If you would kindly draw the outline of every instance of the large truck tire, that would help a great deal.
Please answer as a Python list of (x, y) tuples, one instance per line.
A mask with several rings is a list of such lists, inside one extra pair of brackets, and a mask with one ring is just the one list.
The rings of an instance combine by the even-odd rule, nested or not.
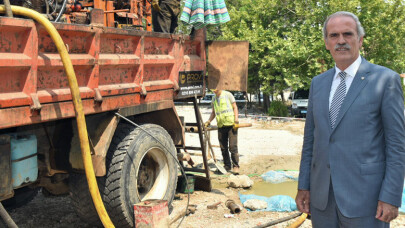
[[(133, 205), (147, 199), (162, 199), (167, 200), (170, 205), (174, 197), (177, 183), (177, 164), (175, 158), (176, 149), (170, 136), (164, 128), (154, 124), (144, 124), (139, 128), (126, 124), (120, 124), (117, 129), (111, 143), (106, 159), (106, 176), (102, 178), (98, 178), (99, 189), (105, 206), (111, 220), (116, 227), (134, 227), (134, 220)], [(84, 174), (72, 174), (70, 180), (70, 189), (74, 208), (80, 217), (89, 224), (98, 226), (101, 225), (87, 186), (86, 178)], [(153, 137), (145, 132), (144, 129), (154, 136)], [(160, 144), (154, 137), (159, 140), (162, 144)]]
[[(76, 214), (85, 222), (91, 225), (98, 227), (102, 227), (102, 223), (98, 216), (97, 212), (92, 200), (91, 195), (89, 191), (87, 180), (85, 174), (74, 173), (70, 173), (69, 178), (69, 188), (72, 205), (75, 210)], [(100, 178), (97, 178), (97, 183), (98, 181), (99, 189), (101, 183)]]
[(41, 188), (35, 187), (37, 188), (32, 188), (29, 186), (28, 186), (20, 188), (14, 190), (14, 196), (11, 198), (2, 201), (2, 203), (5, 209), (10, 210), (15, 209), (27, 204), (33, 200), (37, 195), (40, 189)]
[(173, 142), (170, 136), (164, 128), (154, 124), (143, 124), (140, 128), (130, 125), (124, 124), (119, 126), (115, 134), (106, 159), (107, 172), (104, 189), (103, 198), (108, 212), (115, 226), (120, 227), (134, 227), (134, 220), (133, 205), (142, 201), (149, 199), (162, 199), (167, 200), (170, 205), (174, 197), (177, 183), (177, 164), (175, 160), (176, 150)]

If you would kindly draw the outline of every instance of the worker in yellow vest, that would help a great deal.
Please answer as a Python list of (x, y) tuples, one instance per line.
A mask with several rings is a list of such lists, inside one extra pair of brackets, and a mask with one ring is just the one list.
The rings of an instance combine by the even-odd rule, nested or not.
[[(232, 172), (238, 174), (239, 172), (239, 157), (237, 143), (237, 135), (239, 123), (238, 116), (238, 110), (234, 96), (230, 92), (223, 90), (215, 89), (217, 90), (211, 90), (216, 94), (213, 98), (211, 103), (212, 107), (212, 111), (208, 121), (204, 123), (205, 127), (209, 126), (212, 120), (216, 117), (217, 124), (218, 128), (218, 138), (220, 145), (224, 162), (224, 167), (227, 171), (231, 171), (232, 167)], [(229, 144), (229, 153), (228, 150), (228, 142)], [(230, 151), (231, 157), (229, 154)]]

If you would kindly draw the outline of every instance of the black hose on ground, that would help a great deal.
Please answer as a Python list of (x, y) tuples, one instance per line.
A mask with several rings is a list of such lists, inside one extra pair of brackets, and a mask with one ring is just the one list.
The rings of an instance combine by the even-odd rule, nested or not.
[(6, 224), (9, 228), (18, 228), (18, 227), (10, 216), (6, 210), (3, 206), (1, 202), (0, 203), (0, 215), (2, 219)]
[(290, 220), (299, 216), (303, 213), (299, 212), (294, 214), (293, 214), (289, 216), (288, 216), (275, 220), (269, 222), (258, 226), (253, 227), (255, 228), (263, 228), (267, 227), (283, 222)]

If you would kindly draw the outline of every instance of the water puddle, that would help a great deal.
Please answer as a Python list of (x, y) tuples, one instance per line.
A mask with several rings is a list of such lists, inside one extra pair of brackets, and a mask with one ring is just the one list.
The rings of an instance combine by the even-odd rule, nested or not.
[(221, 183), (214, 181), (212, 181), (212, 188), (215, 189), (227, 188), (228, 186), (229, 185), (225, 182), (226, 183)]
[[(270, 197), (276, 195), (287, 195), (295, 199), (295, 197), (297, 193), (298, 182), (296, 181), (288, 181), (276, 184), (271, 183), (264, 181), (255, 181), (252, 188), (250, 189), (242, 189), (241, 188), (240, 193), (245, 195), (252, 194), (260, 196)], [(214, 189), (218, 189), (227, 188), (228, 184), (225, 182), (220, 183), (216, 181), (212, 181), (212, 188)]]
[(287, 195), (295, 199), (295, 197), (297, 193), (298, 182), (296, 181), (289, 181), (276, 184), (271, 183), (264, 181), (259, 181), (261, 182), (256, 182), (254, 183), (252, 189), (242, 190), (240, 193), (245, 195), (252, 194), (260, 196), (270, 197), (276, 195)]

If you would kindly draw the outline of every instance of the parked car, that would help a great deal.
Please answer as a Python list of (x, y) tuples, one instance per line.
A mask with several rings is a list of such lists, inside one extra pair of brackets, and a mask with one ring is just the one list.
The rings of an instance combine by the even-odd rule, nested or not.
[(260, 99), (260, 103), (263, 103), (263, 92), (258, 93), (260, 94), (255, 94), (252, 99), (252, 101), (257, 102), (259, 102), (259, 98)]
[[(235, 101), (238, 107), (243, 107), (247, 101), (243, 93), (241, 92), (231, 92), (233, 95), (235, 99)], [(202, 98), (201, 97), (200, 104), (211, 104), (211, 102), (215, 94), (205, 94), (207, 95)]]
[(309, 90), (298, 90), (293, 92), (292, 92), (289, 98), (290, 99), (292, 103), (291, 108), (291, 114), (292, 116), (301, 117), (306, 117), (307, 110), (308, 104)]
[(235, 99), (235, 101), (238, 107), (241, 108), (245, 105), (247, 101), (243, 93), (241, 92), (232, 92), (233, 95)]
[(201, 98), (199, 103), (202, 104), (211, 104), (211, 102), (213, 98), (215, 95), (216, 94), (207, 94), (202, 98)]

